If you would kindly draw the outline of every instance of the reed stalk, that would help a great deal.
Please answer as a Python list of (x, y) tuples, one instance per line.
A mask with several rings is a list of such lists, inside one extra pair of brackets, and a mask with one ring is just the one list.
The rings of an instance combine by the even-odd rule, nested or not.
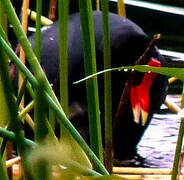
[(47, 103), (45, 101), (42, 89), (42, 85), (40, 83), (35, 89), (35, 96), (34, 113), (34, 120), (35, 124), (34, 128), (35, 136), (35, 142), (39, 144), (41, 143), (45, 143), (46, 138), (48, 134), (47, 121), (46, 114), (48, 107)]
[[(53, 21), (55, 20), (56, 12), (57, 0), (50, 0), (50, 5), (48, 17)], [(56, 119), (55, 114), (51, 108), (49, 106), (49, 122), (53, 130), (54, 128), (55, 130), (55, 124), (56, 126), (55, 119)], [(58, 4), (60, 3), (60, 4), (64, 2), (63, 1), (59, 1)], [(67, 111), (65, 110), (64, 110), (65, 112)], [(63, 106), (62, 107), (65, 109)], [(59, 6), (61, 5), (57, 5)], [(60, 93), (61, 95), (61, 92)], [(60, 102), (61, 104), (61, 101)]]
[(181, 119), (180, 126), (179, 130), (177, 143), (175, 153), (173, 165), (172, 179), (171, 177), (172, 180), (176, 180), (179, 172), (178, 173), (179, 169), (179, 166), (181, 154), (182, 145), (184, 132), (184, 118), (182, 113), (181, 115)]
[[(96, 73), (96, 58), (95, 47), (94, 26), (93, 21), (92, 10), (91, 1), (89, 0), (80, 0), (79, 3), (80, 14), (82, 33), (82, 40), (84, 52), (84, 56), (85, 72), (86, 76), (90, 75), (91, 74)], [(86, 81), (87, 90), (88, 110), (89, 127), (90, 139), (91, 148), (100, 160), (102, 163), (103, 161), (103, 153), (102, 142), (101, 131), (100, 114), (99, 107), (98, 86), (97, 79), (96, 77), (94, 78)]]
[[(56, 7), (55, 9), (57, 2), (57, 0), (50, 0), (50, 5), (49, 12), (48, 17), (49, 15), (49, 19), (54, 20), (55, 19), (55, 15)], [(56, 120), (55, 122), (56, 119), (55, 114), (51, 108), (49, 106), (49, 124), (51, 125), (52, 129), (55, 129), (56, 122), (55, 124)]]
[[(0, 75), (0, 108), (0, 126), (5, 127), (8, 123), (10, 121), (9, 118), (9, 110), (6, 98), (4, 83), (4, 80), (2, 79), (2, 75)], [(4, 180), (3, 179), (7, 180), (9, 175), (10, 178), (11, 177), (12, 177), (11, 169), (5, 170), (5, 163), (6, 157), (10, 157), (12, 156), (12, 152), (10, 152), (12, 150), (11, 146), (8, 145), (7, 141), (1, 138), (0, 141), (1, 146), (0, 151), (3, 153), (0, 153), (0, 169), (2, 173), (1, 177), (0, 178), (0, 179)], [(1, 2), (0, 4), (0, 23), (3, 27), (6, 32), (7, 32), (7, 19)], [(2, 48), (0, 48), (1, 57), (1, 61), (6, 59), (8, 57), (2, 52)], [(7, 151), (6, 152), (4, 156), (5, 147)], [(3, 30), (5, 37), (6, 35), (6, 34)], [(9, 149), (10, 151), (8, 151)], [(2, 72), (2, 69), (1, 70)]]
[(36, 3), (36, 14), (37, 12), (36, 21), (36, 26), (35, 41), (35, 53), (39, 62), (41, 61), (41, 22), (42, 6), (42, 0), (37, 0)]
[[(27, 33), (28, 17), (27, 9), (29, 9), (29, 0), (25, 0), (23, 1), (22, 10), (22, 27), (25, 33), (26, 35)], [(24, 52), (21, 46), (20, 49), (20, 57), (21, 61), (25, 64), (25, 61), (26, 57)], [(19, 79), (18, 77), (19, 81), (18, 84), (19, 88), (18, 88), (20, 92), (23, 82), (24, 84), (24, 80), (22, 76), (21, 75), (20, 73), (19, 75)], [(24, 106), (24, 97), (22, 97), (21, 100), (21, 105)]]
[[(49, 19), (43, 16), (41, 16), (41, 24), (44, 25), (48, 26), (49, 25), (54, 24), (52, 23), (54, 22)], [(31, 18), (34, 22), (36, 20), (37, 14), (35, 11), (30, 11), (32, 10), (28, 9), (27, 10), (28, 15), (30, 15), (30, 20)]]
[(134, 175), (171, 175), (172, 173), (172, 169), (164, 168), (151, 168), (147, 167), (149, 168), (142, 167), (144, 168), (140, 167), (113, 167), (113, 173), (115, 174), (119, 174)]
[(118, 14), (123, 17), (126, 17), (126, 12), (124, 0), (118, 0)]
[(21, 154), (25, 152), (26, 149), (23, 142), (24, 136), (23, 129), (22, 129), (20, 120), (18, 118), (18, 107), (14, 99), (13, 92), (13, 88), (11, 85), (11, 83), (9, 71), (8, 62), (4, 55), (4, 50), (3, 52), (1, 48), (1, 53), (2, 57), (0, 63), (0, 75), (2, 82), (3, 86), (3, 90), (5, 97), (7, 106), (8, 116), (5, 118), (9, 119), (9, 128), (13, 130), (14, 131), (18, 142), (17, 143), (19, 151)]
[[(124, 180), (169, 180), (171, 179), (171, 175), (155, 175), (149, 174), (151, 175), (118, 175), (119, 178)], [(182, 180), (183, 178), (183, 177), (182, 175), (180, 179), (177, 180)]]
[[(17, 140), (18, 141), (15, 135), (15, 133), (4, 128), (0, 127), (0, 136), (6, 139), (15, 143), (16, 144), (17, 144)], [(30, 148), (34, 147), (36, 144), (36, 143), (28, 139), (24, 138), (23, 140), (24, 144)]]
[[(69, 116), (69, 112), (68, 87), (68, 63), (69, 65), (68, 58), (68, 30), (69, 10), (69, 1), (67, 0), (63, 1), (59, 1), (58, 3), (59, 7), (58, 6), (59, 22), (59, 66), (60, 86), (60, 102), (67, 117)], [(86, 157), (79, 153), (84, 151), (81, 148), (75, 140), (62, 124), (61, 125), (61, 134), (60, 138), (65, 145), (71, 146), (72, 149), (75, 149), (74, 153), (78, 153), (78, 156), (80, 156), (84, 163), (86, 161)]]
[[(17, 139), (18, 153), (20, 153), (23, 157), (25, 154), (26, 148), (23, 142), (24, 137), (23, 130), (21, 126), (20, 120), (18, 118), (18, 107), (15, 101), (14, 100), (13, 89), (10, 76), (9, 69), (8, 59), (4, 51), (3, 52), (3, 48), (1, 48), (0, 51), (1, 56), (0, 69), (1, 88), (1, 92), (3, 96), (1, 103), (1, 107), (4, 107), (4, 113), (1, 115), (5, 116), (1, 118), (1, 121), (4, 120), (4, 123), (8, 124), (8, 129), (12, 129), (15, 133), (15, 138)], [(13, 147), (11, 143), (7, 143), (7, 139), (3, 139), (3, 142), (1, 148), (1, 155), (3, 154), (5, 146), (7, 147), (7, 158), (11, 158), (12, 157), (12, 153)], [(11, 179), (12, 176), (12, 172), (10, 168), (10, 172), (8, 169), (8, 174)], [(3, 6), (2, 5), (2, 1), (1, 4), (1, 10), (5, 7)], [(3, 29), (1, 25), (1, 32), (3, 32)], [(4, 9), (3, 11), (3, 15), (0, 17), (3, 17), (4, 13)], [(2, 159), (1, 158), (1, 163), (3, 163)], [(1, 24), (3, 24), (2, 21)], [(3, 173), (3, 168), (2, 171)]]
[(69, 10), (69, 1), (67, 0), (63, 1), (58, 1), (58, 6), (59, 12), (58, 10), (59, 18), (59, 22), (58, 20), (59, 26), (59, 61), (60, 77), (60, 102), (66, 115), (68, 116), (69, 112), (68, 97), (68, 28)]
[[(110, 173), (112, 172), (113, 160), (113, 151), (112, 132), (112, 105), (111, 78), (111, 72), (108, 72), (104, 74), (104, 97), (105, 117), (105, 164), (106, 168), (109, 172)], [(102, 8), (102, 12), (103, 32), (103, 39), (104, 45), (103, 49), (104, 53), (104, 69), (108, 69), (111, 68), (111, 58), (110, 39), (110, 35), (109, 18), (109, 14), (108, 16), (109, 11), (108, 0), (102, 0), (101, 3)]]
[[(3, 86), (3, 82), (1, 78), (0, 79), (0, 97), (1, 101), (0, 102), (0, 106), (4, 108), (0, 108), (0, 126), (4, 127), (7, 123), (7, 120), (9, 120), (5, 117), (8, 117), (8, 109), (5, 97)], [(6, 33), (5, 33), (4, 29), (6, 29), (6, 25), (5, 25), (6, 23), (4, 18), (5, 16), (3, 8), (2, 3), (0, 3), (0, 24), (3, 26), (0, 26), (4, 28), (1, 28), (1, 32), (0, 33), (2, 33), (2, 36), (7, 39)]]
[(178, 175), (178, 171), (179, 165), (181, 154), (182, 145), (184, 132), (184, 117), (181, 117), (181, 119), (179, 131), (177, 143), (175, 153), (174, 160), (173, 164), (172, 175), (171, 179), (174, 180), (176, 180)]
[[(48, 108), (43, 96), (43, 91), (42, 89), (44, 85), (42, 85), (42, 80), (41, 80), (39, 81), (38, 82), (38, 86), (35, 87), (35, 101), (34, 112), (35, 130), (35, 141), (39, 143), (44, 143), (48, 133), (47, 124), (47, 120), (46, 116), (47, 108)], [(42, 5), (42, 0), (37, 0), (36, 7), (37, 16), (36, 19), (36, 24), (35, 43), (35, 53), (39, 62), (41, 61), (41, 23)], [(46, 128), (43, 128), (44, 127)]]

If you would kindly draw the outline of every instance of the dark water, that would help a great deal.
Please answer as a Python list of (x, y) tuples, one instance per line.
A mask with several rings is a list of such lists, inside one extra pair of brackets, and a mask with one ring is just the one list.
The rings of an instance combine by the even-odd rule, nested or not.
[[(152, 120), (150, 125), (146, 131), (141, 141), (138, 146), (138, 154), (144, 158), (144, 160), (143, 165), (154, 168), (172, 168), (174, 156), (179, 128), (180, 124), (180, 119), (178, 115), (169, 112), (168, 113), (166, 108), (163, 104), (162, 108), (161, 113), (157, 114), (155, 114)], [(178, 104), (180, 101), (180, 97), (171, 95), (168, 97), (173, 101), (174, 101)], [(164, 111), (165, 113), (162, 112)]]

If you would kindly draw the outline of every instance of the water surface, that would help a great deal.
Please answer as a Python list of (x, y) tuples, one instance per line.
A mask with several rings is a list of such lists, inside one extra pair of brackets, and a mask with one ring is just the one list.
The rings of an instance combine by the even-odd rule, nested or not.
[[(143, 165), (146, 166), (153, 168), (172, 168), (174, 156), (179, 128), (180, 124), (180, 120), (179, 115), (168, 112), (167, 111), (165, 106), (162, 106), (162, 108), (161, 113), (157, 114), (155, 114), (150, 124), (143, 137), (138, 146), (138, 154), (145, 159)], [(171, 95), (168, 97), (170, 98), (178, 104), (180, 101), (180, 97)]]

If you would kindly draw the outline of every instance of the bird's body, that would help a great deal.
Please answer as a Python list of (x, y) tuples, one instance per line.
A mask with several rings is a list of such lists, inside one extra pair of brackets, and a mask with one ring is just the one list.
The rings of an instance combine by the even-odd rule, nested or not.
[[(78, 13), (70, 16), (68, 37), (69, 39), (68, 44), (69, 66), (69, 103), (74, 114), (71, 120), (74, 125), (79, 131), (86, 140), (87, 138), (88, 131), (87, 108), (86, 88), (85, 83), (74, 85), (72, 83), (85, 77), (84, 64), (84, 58), (83, 54), (80, 21), (80, 15)], [(160, 106), (164, 101), (166, 94), (167, 84), (167, 80), (164, 76), (156, 75), (156, 77), (151, 85), (149, 99), (150, 103), (148, 115), (148, 122), (145, 127), (140, 123), (135, 123), (130, 101), (128, 102), (123, 119), (117, 122), (117, 126), (113, 130), (114, 150), (115, 158), (120, 160), (125, 158), (135, 152), (137, 144), (141, 138), (147, 125), (149, 124), (153, 114)], [(111, 47), (111, 57), (112, 67), (116, 67), (130, 65), (134, 65), (136, 61), (142, 54), (148, 45), (150, 40), (140, 27), (139, 27), (131, 21), (125, 18), (123, 18), (115, 14), (109, 13), (110, 25)], [(59, 47), (58, 39), (58, 25), (57, 22), (42, 31), (42, 49), (41, 64), (46, 73), (51, 84), (53, 84), (53, 88), (57, 96), (59, 96), (59, 55), (58, 51)], [(112, 72), (112, 103), (113, 119), (114, 119), (122, 92), (128, 77), (129, 73), (124, 71)], [(101, 12), (94, 12), (95, 41), (96, 49), (97, 71), (103, 70), (103, 44)], [(103, 75), (98, 76), (100, 104), (101, 118), (103, 122), (104, 109), (103, 100)], [(150, 51), (150, 56), (146, 63), (152, 58), (156, 59), (162, 64), (164, 60), (155, 47)], [(140, 77), (136, 77), (135, 85), (140, 84), (143, 76), (140, 72)], [(32, 36), (30, 39), (32, 46), (34, 46), (34, 39)]]

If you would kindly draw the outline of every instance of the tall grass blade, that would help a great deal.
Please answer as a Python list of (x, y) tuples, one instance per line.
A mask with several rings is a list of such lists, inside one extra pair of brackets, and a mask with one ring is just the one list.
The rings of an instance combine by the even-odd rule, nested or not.
[(59, 52), (59, 56), (60, 62), (59, 60), (60, 78), (60, 102), (66, 115), (68, 116), (69, 111), (68, 106), (69, 108), (68, 101), (68, 28), (69, 10), (69, 0), (64, 0), (66, 1), (60, 1), (58, 2), (59, 14)]
[[(7, 116), (8, 117), (9, 117), (8, 113), (8, 109), (5, 97), (3, 85), (3, 82), (0, 76), (0, 101), (1, 99), (0, 104), (0, 126), (5, 127), (6, 124), (7, 126), (8, 120)], [(8, 19), (4, 17), (6, 17), (3, 9), (2, 3), (0, 3), (0, 24), (1, 24), (3, 28), (1, 28), (1, 33), (4, 37), (8, 38), (7, 37), (5, 32), (7, 32), (7, 23), (6, 20)], [(4, 58), (6, 57), (2, 57), (6, 54), (2, 53), (4, 54), (1, 54), (1, 57)]]
[[(54, 21), (55, 19), (56, 8), (57, 4), (57, 0), (50, 0), (49, 11), (48, 16), (50, 20)], [(54, 112), (49, 106), (49, 122), (53, 130), (54, 128), (55, 130), (55, 124), (56, 120), (55, 122), (56, 117)], [(58, 4), (62, 2), (60, 1), (59, 1)], [(60, 5), (57, 6), (60, 7)]]
[[(27, 33), (28, 17), (27, 9), (29, 9), (29, 0), (25, 0), (23, 1), (22, 10), (22, 27), (25, 33), (26, 35)], [(26, 58), (25, 53), (22, 48), (21, 46), (20, 49), (20, 57), (21, 61), (25, 64), (25, 60)], [(20, 73), (18, 79), (19, 80), (18, 85), (19, 88), (18, 89), (20, 90), (24, 81), (23, 77), (22, 77)], [(24, 96), (21, 100), (21, 105), (24, 106)]]
[[(174, 180), (179, 179), (178, 174), (180, 174), (179, 170), (182, 170), (179, 167), (181, 166), (179, 165), (182, 151), (182, 145), (184, 133), (184, 117), (181, 117), (180, 127), (179, 130), (177, 143), (175, 153), (172, 172), (172, 178), (170, 179)], [(184, 105), (184, 85), (183, 83), (183, 88), (181, 100), (181, 106), (183, 109)]]
[[(111, 83), (111, 72), (108, 72), (104, 74), (104, 97), (105, 117), (105, 164), (106, 168), (110, 173), (112, 172), (113, 158), (113, 152), (112, 133), (112, 95), (111, 88), (112, 90)], [(103, 46), (104, 52), (104, 69), (112, 68), (111, 67), (111, 58), (110, 39), (110, 35), (109, 18), (109, 14), (108, 16), (109, 11), (108, 0), (103, 0), (101, 1), (102, 7), (102, 11), (103, 31), (103, 40), (104, 48)]]
[[(66, 1), (59, 1), (59, 27), (59, 56), (60, 62), (59, 60), (60, 84), (60, 102), (67, 117), (69, 116), (69, 112), (68, 93), (68, 29), (69, 9), (69, 0), (64, 0)], [(78, 157), (80, 157), (82, 163), (84, 163), (88, 161), (86, 158), (86, 156), (84, 156), (83, 151), (81, 148), (68, 131), (66, 131), (66, 129), (62, 124), (61, 126), (61, 141), (72, 148), (78, 155)]]
[[(9, 126), (12, 130), (13, 129), (19, 141), (18, 143), (20, 152), (23, 152), (24, 150), (24, 146), (22, 142), (24, 136), (23, 133), (20, 120), (18, 118), (18, 108), (15, 102), (13, 94), (13, 89), (11, 85), (10, 75), (9, 72), (8, 62), (5, 58), (5, 57), (1, 59), (0, 64), (0, 76), (2, 80), (4, 93), (5, 95), (6, 102), (8, 109), (8, 119), (10, 119)], [(3, 52), (1, 48), (1, 51), (2, 56), (4, 52)]]
[(125, 66), (119, 67), (108, 69), (103, 70), (88, 76), (82, 79), (75, 82), (73, 83), (76, 84), (77, 84), (99, 75), (112, 71), (116, 71), (129, 70), (136, 70), (140, 72), (153, 72), (164, 75), (171, 77), (173, 77), (173, 76), (183, 81), (184, 79), (184, 68), (176, 68), (172, 67), (174, 68), (168, 67), (155, 67), (144, 65), (137, 65), (135, 66)]
[(49, 122), (53, 130), (55, 129), (55, 119), (56, 119), (54, 111), (49, 107)]
[(41, 22), (42, 6), (42, 0), (37, 0), (36, 3), (36, 9), (37, 13), (36, 20), (36, 26), (35, 41), (35, 53), (39, 62), (41, 61)]
[(44, 93), (42, 89), (42, 85), (40, 83), (35, 89), (35, 98), (34, 113), (34, 117), (35, 127), (34, 125), (35, 133), (35, 141), (40, 144), (41, 143), (45, 143), (47, 135), (48, 135), (47, 122), (47, 116), (46, 118), (48, 107), (45, 101), (43, 93)]
[(181, 119), (179, 131), (177, 143), (175, 153), (174, 160), (173, 164), (172, 175), (171, 179), (174, 180), (178, 179), (177, 178), (179, 165), (181, 154), (182, 145), (184, 132), (184, 117), (181, 117)]
[[(79, 0), (79, 5), (81, 22), (82, 34), (82, 40), (84, 52), (84, 58), (85, 70), (86, 76), (92, 74), (96, 72), (96, 61), (95, 46), (94, 29), (92, 11), (91, 1), (89, 0)], [(91, 147), (92, 149), (100, 160), (102, 163), (103, 161), (103, 153), (102, 144), (101, 129), (100, 118), (99, 103), (98, 90), (97, 79), (96, 77), (94, 78), (86, 81), (87, 89), (88, 110), (89, 124), (90, 139)]]
[(0, 108), (1, 106), (0, 111), (0, 125), (1, 127), (5, 127), (9, 121), (9, 117), (8, 113), (9, 115), (7, 104), (5, 97), (3, 85), (3, 82), (0, 76)]
[[(4, 86), (2, 76), (0, 76), (0, 111), (0, 125), (1, 127), (5, 127), (8, 123), (10, 121), (9, 118), (9, 113), (8, 106), (4, 90)], [(5, 165), (6, 156), (10, 157), (11, 155), (12, 157), (12, 152), (10, 153), (7, 152), (7, 154), (3, 156), (4, 152), (6, 147), (11, 150), (10, 146), (7, 146), (7, 142), (6, 140), (1, 138), (0, 141), (1, 148), (0, 149), (1, 152), (0, 157), (0, 173), (1, 171), (0, 179), (4, 180), (2, 179), (8, 180), (8, 174), (11, 178), (12, 174), (9, 170), (7, 171), (6, 172)], [(0, 3), (0, 23), (4, 28), (7, 33), (7, 22), (5, 17), (6, 17), (4, 13), (4, 9), (3, 8), (2, 3)], [(3, 52), (0, 57), (1, 57), (1, 61), (3, 58), (7, 58)], [(2, 29), (4, 35), (6, 36), (6, 35)], [(0, 49), (0, 52), (2, 52), (2, 49)]]
[[(18, 118), (18, 108), (15, 101), (14, 102), (13, 89), (11, 82), (11, 78), (9, 73), (9, 69), (8, 58), (4, 52), (2, 48), (0, 48), (1, 60), (0, 65), (0, 69), (1, 93), (2, 99), (1, 104), (2, 102), (1, 107), (4, 107), (4, 110), (2, 112), (3, 118), (2, 116), (1, 122), (3, 119), (3, 124), (0, 124), (3, 126), (9, 123), (9, 127), (14, 130), (15, 133), (17, 138), (19, 141), (18, 146), (19, 152), (23, 153), (25, 149), (23, 144), (22, 141), (24, 137), (20, 122), (20, 121)], [(3, 36), (6, 38), (5, 32), (7, 32), (7, 19), (5, 13), (5, 9), (2, 2), (0, 2), (0, 13), (1, 11), (0, 27), (2, 35)], [(5, 31), (3, 29), (4, 26)], [(7, 121), (8, 119), (8, 123)]]

